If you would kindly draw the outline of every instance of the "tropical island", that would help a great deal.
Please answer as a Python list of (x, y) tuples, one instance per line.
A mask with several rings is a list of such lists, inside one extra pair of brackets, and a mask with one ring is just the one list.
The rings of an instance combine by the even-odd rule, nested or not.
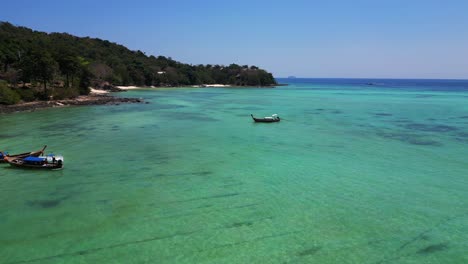
[[(228, 86), (260, 86), (264, 87), (278, 85), (271, 73), (254, 66), (231, 64), (227, 66), (221, 65), (192, 65), (179, 62), (174, 60), (170, 57), (147, 55), (139, 50), (133, 51), (121, 45), (97, 38), (83, 37), (78, 37), (65, 33), (48, 33), (36, 31), (29, 28), (14, 25), (7, 22), (0, 22), (0, 105), (12, 105), (29, 102), (67, 100), (90, 94), (91, 88), (118, 91), (117, 86), (162, 87), (230, 85)], [(111, 102), (108, 96), (98, 95), (97, 104)], [(89, 99), (80, 101), (90, 102), (94, 101)], [(42, 103), (43, 106), (51, 105)]]

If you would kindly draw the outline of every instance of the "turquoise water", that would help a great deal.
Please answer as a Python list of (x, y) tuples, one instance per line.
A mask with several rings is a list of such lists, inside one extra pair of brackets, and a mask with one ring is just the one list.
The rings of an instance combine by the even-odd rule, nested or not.
[[(11, 152), (37, 150), (47, 143), (49, 152), (63, 154), (65, 167), (62, 171), (17, 170), (0, 164), (0, 263), (468, 263), (468, 89), (425, 89), (410, 87), (380, 87), (352, 84), (295, 80), (290, 86), (271, 89), (226, 89), (222, 88), (137, 90), (117, 95), (141, 97), (151, 103), (54, 109), (0, 116), (0, 147)], [(251, 114), (262, 116), (278, 113), (283, 121), (271, 124), (254, 124), (250, 118)]]

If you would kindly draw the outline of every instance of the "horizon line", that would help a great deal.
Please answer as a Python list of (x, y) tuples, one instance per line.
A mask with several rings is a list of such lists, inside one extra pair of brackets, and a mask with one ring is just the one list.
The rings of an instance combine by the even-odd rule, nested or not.
[(370, 80), (374, 79), (375, 80), (384, 80), (382, 79), (389, 80), (447, 80), (464, 81), (468, 81), (468, 79), (452, 78), (415, 78), (413, 77), (409, 78), (405, 78), (385, 77), (300, 77), (294, 76), (294, 78), (286, 77), (273, 77), (276, 79), (327, 79), (347, 79), (366, 80), (364, 79)]

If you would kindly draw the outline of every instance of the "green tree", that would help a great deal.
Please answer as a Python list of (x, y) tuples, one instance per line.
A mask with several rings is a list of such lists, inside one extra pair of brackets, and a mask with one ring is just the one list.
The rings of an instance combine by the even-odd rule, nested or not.
[(45, 99), (49, 98), (48, 97), (47, 83), (51, 82), (54, 76), (58, 69), (58, 65), (49, 52), (43, 50), (36, 47), (27, 54), (22, 62), (25, 74), (33, 80), (37, 80), (41, 82), (43, 87), (43, 94)]
[(6, 82), (0, 81), (0, 104), (4, 104), (9, 105), (18, 103), (20, 101), (20, 97), (15, 91), (11, 89), (7, 86)]
[(79, 79), (78, 84), (79, 94), (82, 95), (86, 95), (90, 93), (90, 89), (89, 88), (91, 84), (91, 79), (93, 76), (89, 69), (90, 62), (86, 60), (86, 59), (82, 57), (78, 57), (79, 67)]
[(60, 70), (60, 71), (64, 76), (65, 74), (65, 86), (68, 87), (73, 83), (73, 79), (74, 77), (78, 72), (80, 68), (80, 62), (77, 57), (72, 55), (67, 55), (69, 56), (64, 56), (58, 59), (58, 63)]

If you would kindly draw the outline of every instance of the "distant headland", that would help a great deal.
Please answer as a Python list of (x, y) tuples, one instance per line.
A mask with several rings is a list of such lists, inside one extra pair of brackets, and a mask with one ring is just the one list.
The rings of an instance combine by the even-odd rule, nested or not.
[(49, 33), (35, 31), (26, 27), (16, 26), (6, 22), (0, 22), (0, 105), (7, 105), (42, 100), (62, 100), (89, 94), (92, 88), (116, 91), (118, 86), (161, 87), (172, 87), (189, 86), (206, 87), (219, 85), (236, 86), (258, 86), (265, 87), (278, 85), (271, 73), (254, 66), (231, 64), (227, 66), (221, 65), (192, 65), (179, 62), (164, 56), (148, 56), (141, 51), (132, 51), (121, 45), (104, 40), (86, 37), (78, 37), (65, 33)]

